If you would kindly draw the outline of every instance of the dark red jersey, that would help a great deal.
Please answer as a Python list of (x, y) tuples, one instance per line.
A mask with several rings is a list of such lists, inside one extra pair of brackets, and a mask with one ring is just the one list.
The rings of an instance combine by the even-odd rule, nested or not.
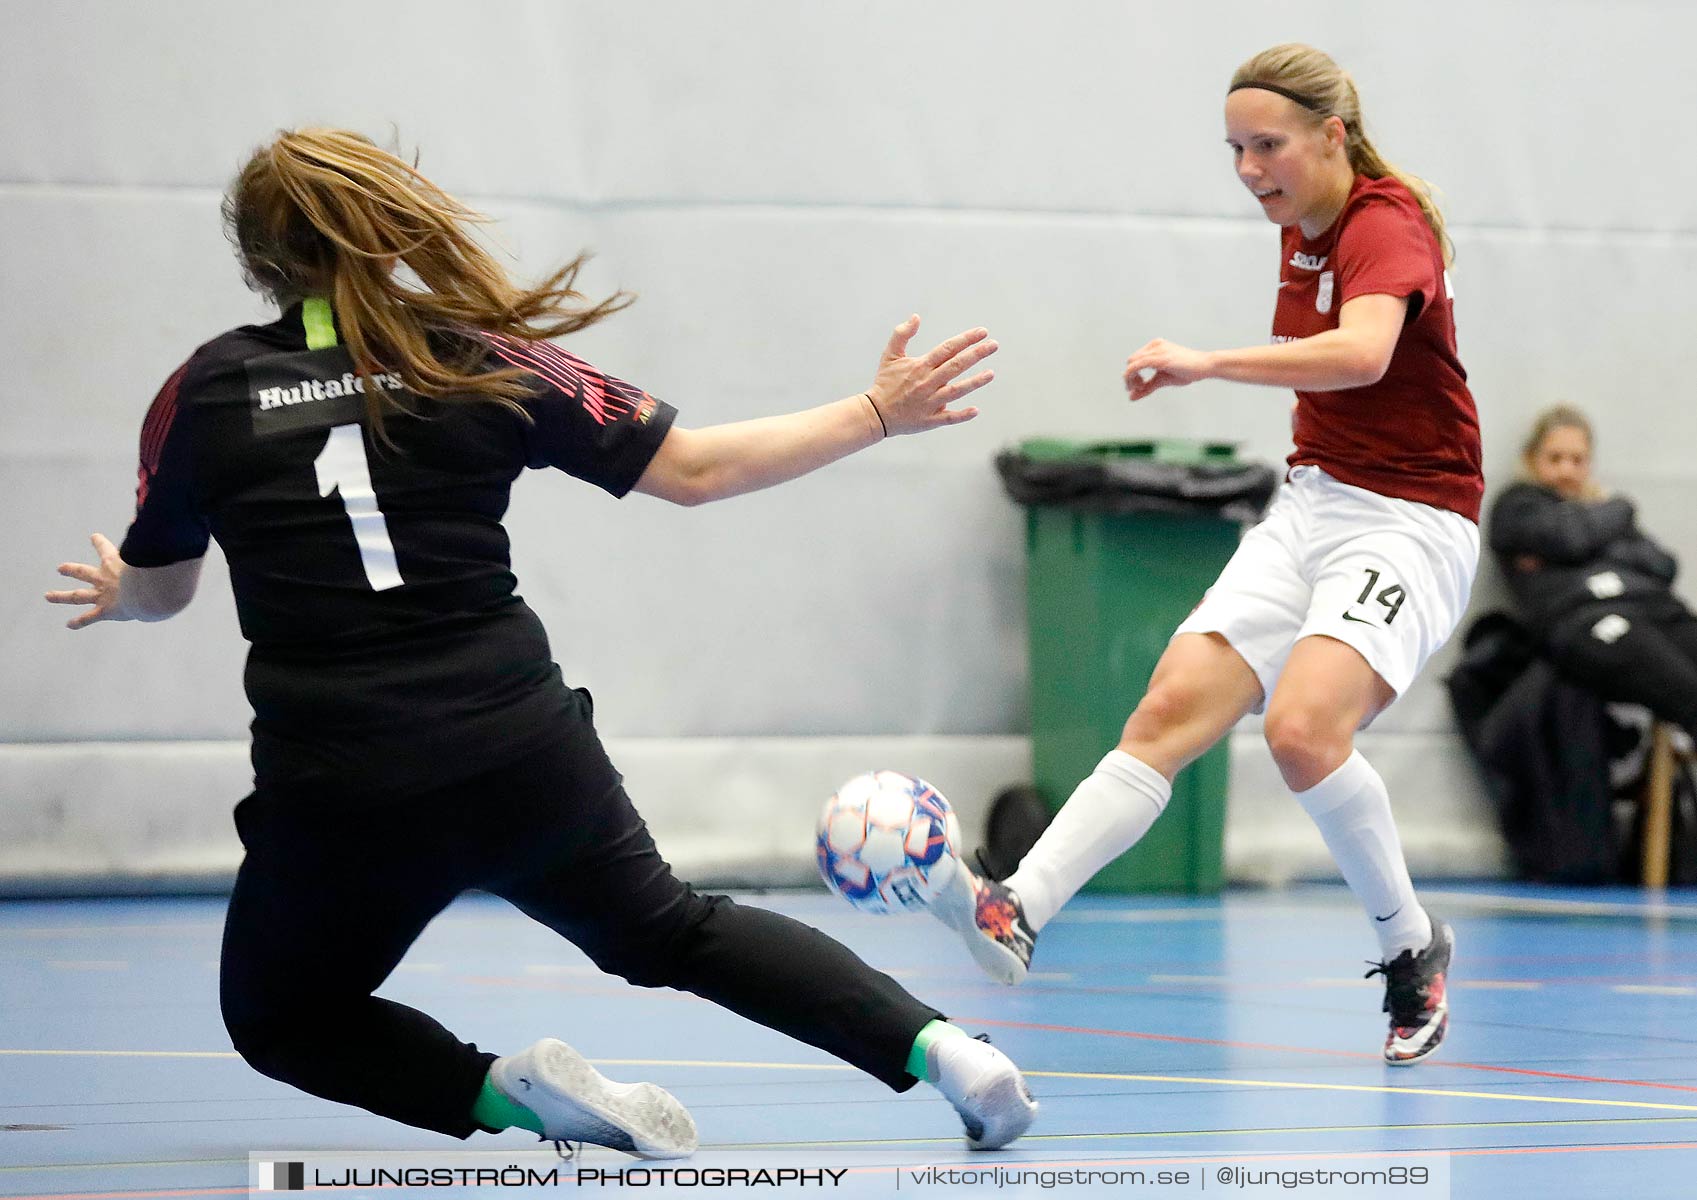
[(1281, 274), (1273, 327), (1274, 341), (1296, 340), (1338, 328), (1341, 305), (1357, 296), (1380, 294), (1409, 298), (1408, 314), (1385, 375), (1374, 384), (1336, 391), (1298, 392), (1291, 465), (1316, 464), (1340, 481), (1390, 497), (1419, 502), (1479, 520), (1483, 486), (1480, 434), (1475, 405), (1457, 354), (1452, 296), (1440, 246), (1408, 187), (1391, 178), (1373, 180), (1358, 176), (1339, 219), (1316, 239), (1305, 238), (1297, 225), (1283, 228)]

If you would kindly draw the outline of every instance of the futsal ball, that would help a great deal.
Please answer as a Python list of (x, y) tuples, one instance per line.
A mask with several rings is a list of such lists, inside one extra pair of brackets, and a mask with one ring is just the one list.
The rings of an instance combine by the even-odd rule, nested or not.
[(884, 914), (922, 909), (948, 884), (958, 867), (961, 839), (957, 820), (944, 797), (925, 781), (891, 770), (880, 770), (850, 778), (824, 805), (817, 827), (816, 852), (819, 870), (831, 889), (861, 911)]

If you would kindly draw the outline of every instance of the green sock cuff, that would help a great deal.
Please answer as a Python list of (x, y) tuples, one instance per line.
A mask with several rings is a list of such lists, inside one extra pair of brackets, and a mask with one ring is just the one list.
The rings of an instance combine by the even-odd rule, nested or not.
[(968, 1036), (960, 1028), (940, 1019), (933, 1019), (919, 1031), (909, 1053), (906, 1069), (909, 1074), (922, 1081), (933, 1082), (928, 1064), (928, 1050), (934, 1043), (952, 1036)]
[(471, 1114), (474, 1121), (486, 1128), (498, 1131), (516, 1127), (526, 1129), (539, 1135), (543, 1135), (543, 1126), (539, 1117), (529, 1109), (513, 1100), (497, 1088), (490, 1077), (486, 1076)]

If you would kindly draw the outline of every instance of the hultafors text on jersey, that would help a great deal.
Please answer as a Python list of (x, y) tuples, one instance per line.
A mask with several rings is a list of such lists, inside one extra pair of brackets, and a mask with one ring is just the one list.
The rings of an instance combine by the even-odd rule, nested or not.
[[(269, 387), (260, 389), (257, 394), (260, 410), (268, 410), (279, 407), (365, 393), (365, 377), (355, 375), (350, 372), (343, 374), (341, 378), (328, 380), (304, 379), (298, 384), (288, 387)], [(400, 390), (403, 386), (401, 378), (393, 373), (379, 373), (369, 377), (378, 388), (384, 390)]]

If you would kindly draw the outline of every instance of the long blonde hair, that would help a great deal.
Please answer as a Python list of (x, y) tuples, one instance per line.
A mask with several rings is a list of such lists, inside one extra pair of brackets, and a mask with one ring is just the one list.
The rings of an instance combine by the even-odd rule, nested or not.
[(1410, 190), (1437, 239), (1447, 266), (1453, 261), (1453, 247), (1430, 183), (1387, 162), (1367, 135), (1361, 113), (1360, 99), (1352, 77), (1324, 52), (1301, 43), (1286, 43), (1264, 50), (1243, 63), (1232, 76), (1231, 88), (1252, 84), (1271, 85), (1311, 113), (1317, 124), (1334, 115), (1342, 121), (1346, 136), (1346, 151), (1351, 169), (1368, 179), (1394, 178)]
[[(635, 300), (624, 292), (587, 304), (572, 286), (588, 255), (580, 255), (532, 288), (516, 285), (469, 231), (489, 219), (452, 197), (404, 160), (355, 132), (315, 128), (283, 132), (252, 155), (224, 198), (221, 212), (250, 284), (283, 305), (314, 295), (329, 299), (355, 367), (364, 375), (393, 371), (415, 395), (498, 403), (529, 419), (519, 399), (528, 391), (522, 370), (487, 370), (484, 349), (464, 332), (476, 329), (531, 342), (582, 330)], [(381, 437), (385, 415), (409, 410), (382, 387), (365, 389), (368, 417)], [(403, 264), (423, 287), (409, 286), (395, 275)]]

